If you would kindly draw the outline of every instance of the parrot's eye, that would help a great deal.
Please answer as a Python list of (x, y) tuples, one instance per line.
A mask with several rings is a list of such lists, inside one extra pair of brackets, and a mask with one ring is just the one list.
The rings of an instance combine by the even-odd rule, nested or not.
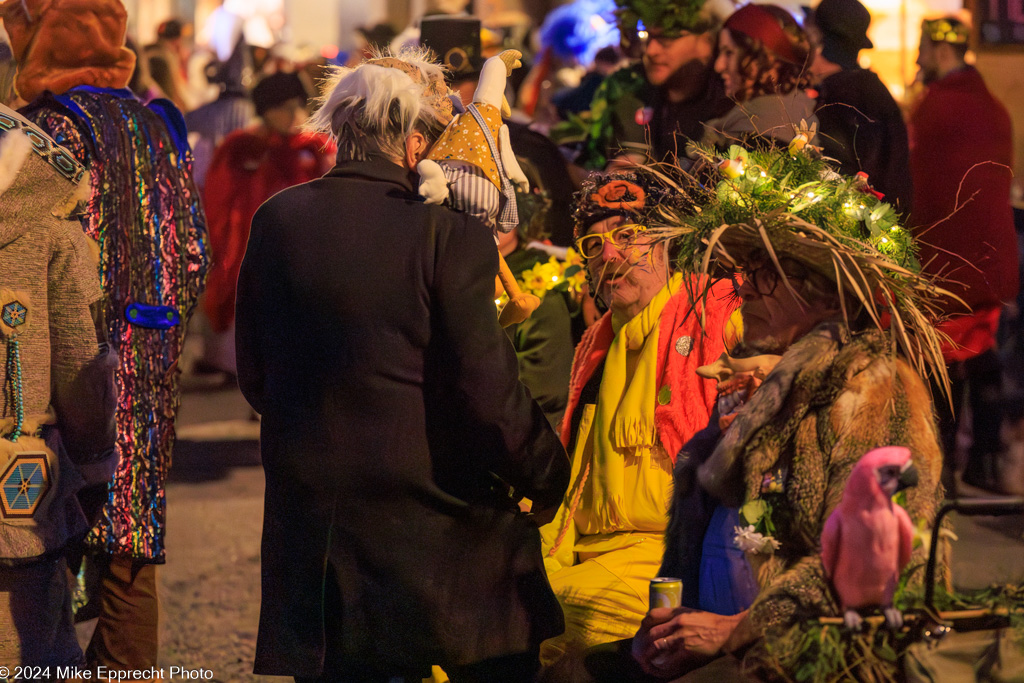
[(884, 481), (888, 479), (897, 478), (900, 476), (900, 468), (896, 466), (885, 466), (877, 469), (879, 481)]

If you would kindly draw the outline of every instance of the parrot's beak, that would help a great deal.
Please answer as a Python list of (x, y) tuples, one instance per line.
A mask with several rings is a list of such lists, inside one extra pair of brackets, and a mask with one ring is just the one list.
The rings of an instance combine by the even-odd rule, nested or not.
[(902, 470), (898, 481), (898, 485), (896, 491), (898, 492), (917, 485), (919, 481), (918, 471), (912, 462), (908, 462)]

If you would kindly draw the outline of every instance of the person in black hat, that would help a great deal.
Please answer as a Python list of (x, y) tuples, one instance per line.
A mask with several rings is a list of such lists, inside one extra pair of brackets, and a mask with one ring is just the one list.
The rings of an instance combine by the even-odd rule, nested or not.
[(885, 195), (885, 200), (903, 212), (909, 211), (912, 198), (912, 184), (909, 169), (908, 133), (901, 112), (888, 90), (875, 73), (858, 65), (858, 52), (874, 46), (866, 34), (871, 20), (870, 12), (857, 0), (823, 0), (808, 20), (808, 32), (816, 48), (811, 70), (818, 90), (817, 107), (821, 145), (826, 155), (839, 161), (843, 174), (867, 173), (869, 185)]
[(420, 44), (433, 52), (442, 66), (447, 70), (446, 79), (452, 89), (459, 94), (464, 103), (470, 103), (484, 62), (482, 54), (481, 39), (481, 23), (478, 18), (466, 15), (456, 16), (444, 15), (425, 16), (421, 21)]

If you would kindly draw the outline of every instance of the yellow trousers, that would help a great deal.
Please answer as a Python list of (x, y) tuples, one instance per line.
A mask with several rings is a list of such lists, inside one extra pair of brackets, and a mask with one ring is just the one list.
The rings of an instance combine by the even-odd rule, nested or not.
[(580, 652), (591, 646), (631, 637), (635, 634), (648, 610), (649, 581), (656, 576), (662, 562), (663, 544), (662, 534), (639, 535), (633, 534), (634, 544), (601, 553), (579, 553), (580, 563), (548, 574), (552, 587), (562, 606), (566, 622), (566, 633), (542, 643), (541, 660), (543, 666), (549, 666), (569, 652)]

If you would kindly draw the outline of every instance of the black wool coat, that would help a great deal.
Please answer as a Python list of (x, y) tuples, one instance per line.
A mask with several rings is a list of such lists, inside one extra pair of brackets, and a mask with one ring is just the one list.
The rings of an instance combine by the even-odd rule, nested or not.
[(816, 115), (819, 122), (819, 138), (825, 155), (839, 161), (841, 172), (848, 175), (866, 171), (870, 186), (885, 195), (884, 199), (904, 215), (911, 210), (913, 189), (909, 165), (908, 131), (902, 113), (889, 91), (874, 72), (859, 67), (840, 71), (824, 79), (818, 89)]
[(543, 569), (538, 531), (513, 503), (510, 491), (544, 505), (558, 505), (567, 486), (570, 466), (559, 441), (517, 377), (517, 358), (496, 320), (493, 291), (498, 256), (490, 231), (467, 215), (423, 203), (413, 190), (413, 176), (396, 164), (377, 158), (339, 164), (324, 177), (276, 194), (257, 211), (238, 283), (236, 331), (239, 385), (250, 404), (262, 415), (261, 448), (266, 484), (262, 558), (262, 603), (255, 669), (258, 674), (314, 676), (322, 671), (325, 651), (385, 671), (413, 671), (430, 664), (455, 666), (523, 651), (563, 630), (562, 616)]

